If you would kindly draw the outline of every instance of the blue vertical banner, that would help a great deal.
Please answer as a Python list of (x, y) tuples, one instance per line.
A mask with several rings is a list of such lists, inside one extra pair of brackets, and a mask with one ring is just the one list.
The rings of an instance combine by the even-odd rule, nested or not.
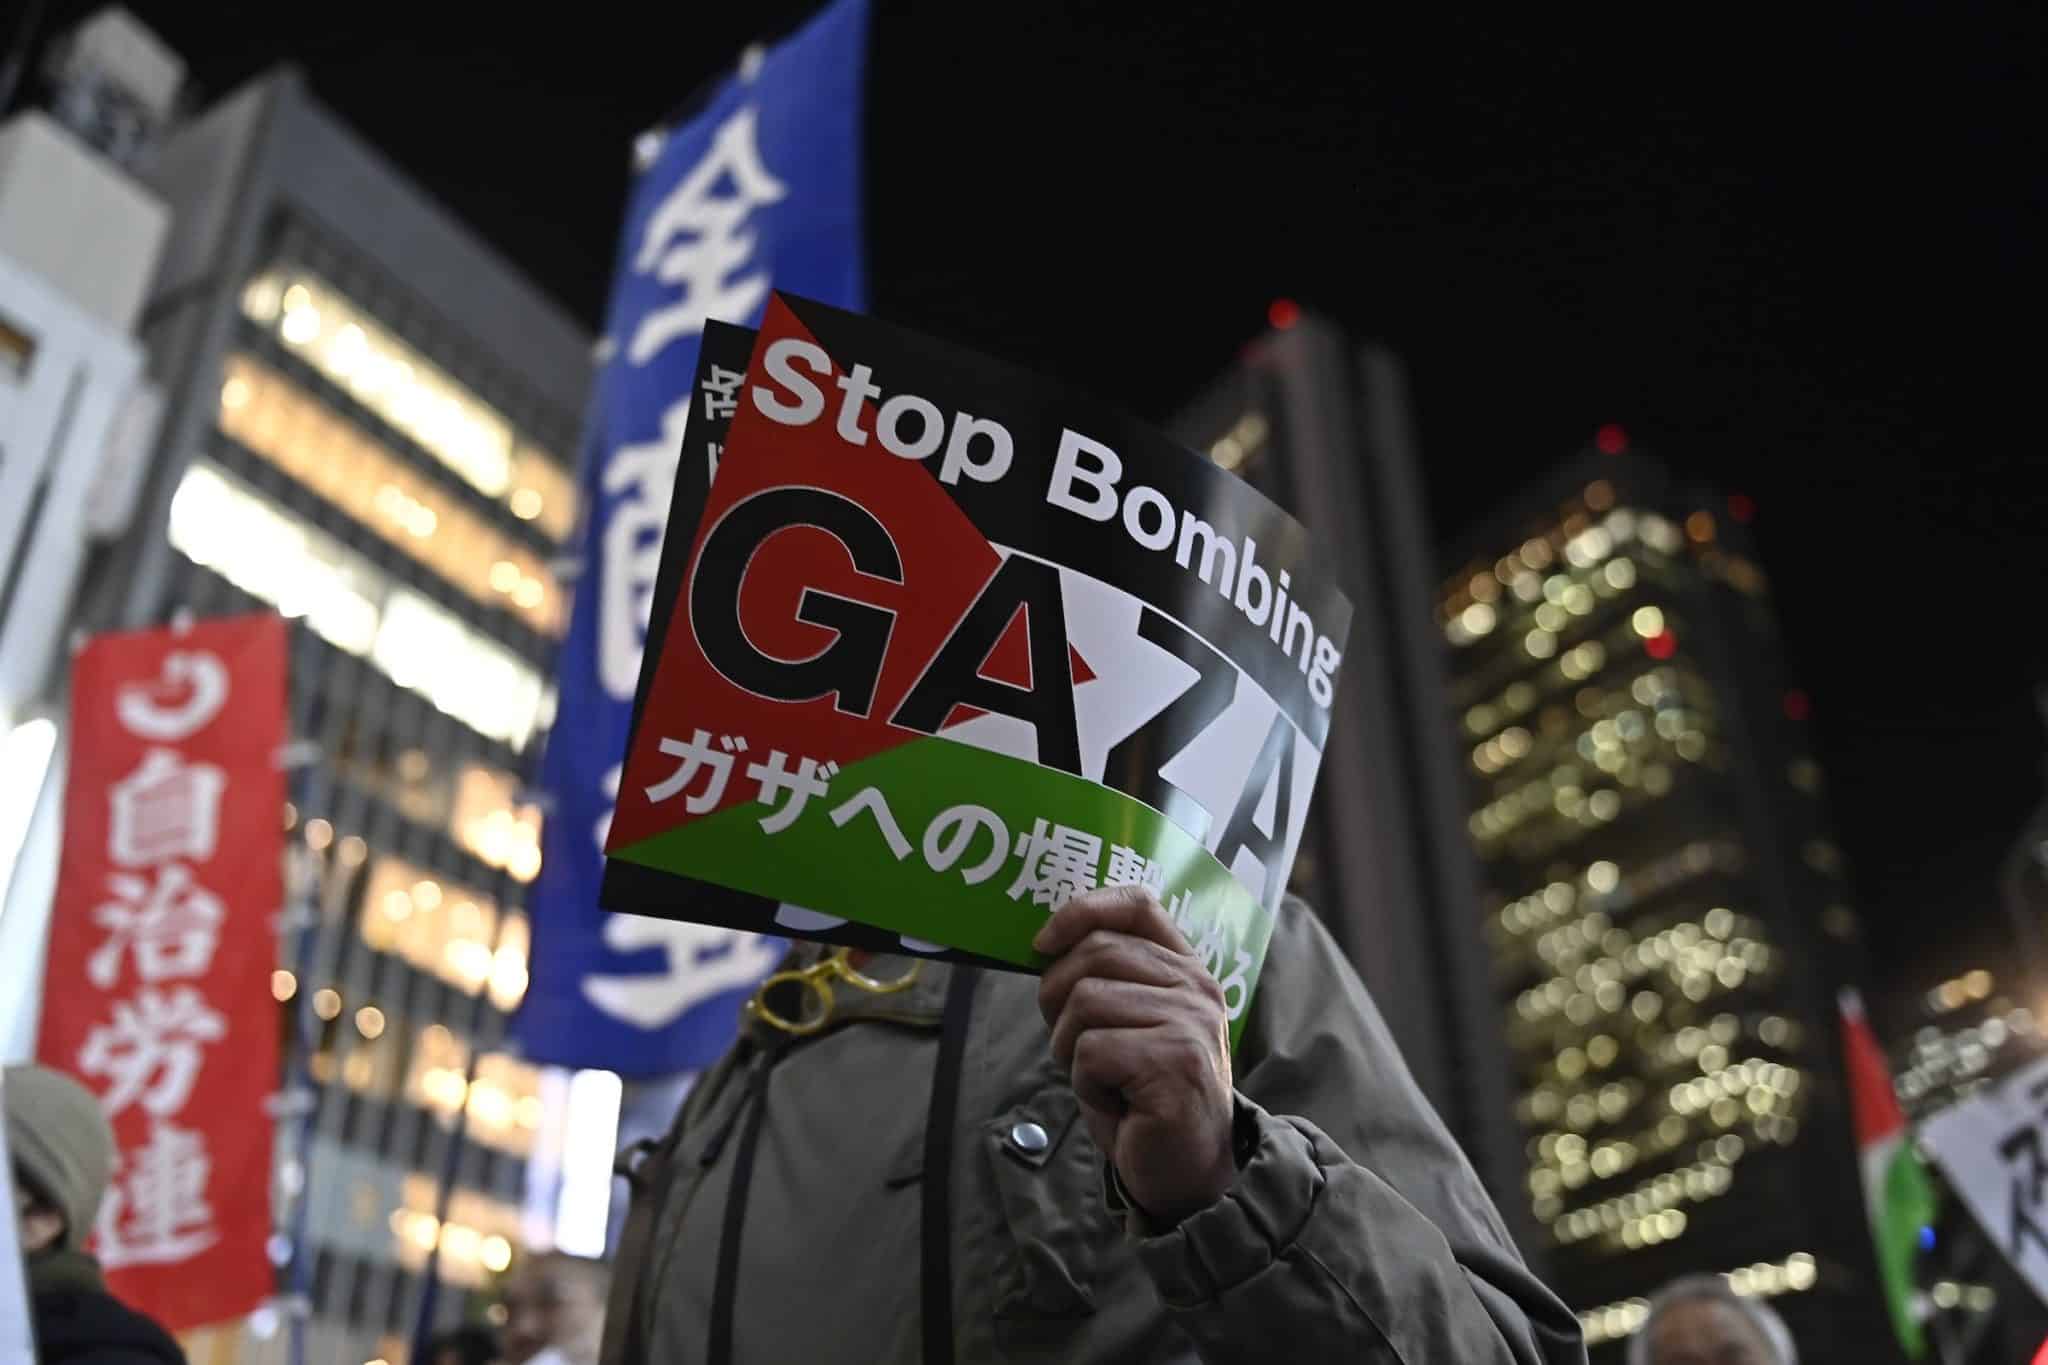
[(605, 912), (598, 907), (603, 841), (617, 792), (665, 524), (687, 422), (700, 339), (707, 320), (757, 325), (773, 287), (859, 310), (865, 302), (860, 179), (869, 0), (836, 0), (790, 38), (749, 55), (686, 122), (643, 138), (609, 300), (594, 407), (583, 453), (582, 572), (559, 668), (559, 704), (540, 779), (552, 802), (543, 835), (543, 867), (533, 889), (531, 982), (512, 1031), (529, 1059), (645, 1077), (702, 1067), (720, 1055), (735, 1033), (738, 1004), (780, 955), (777, 943), (727, 929)]

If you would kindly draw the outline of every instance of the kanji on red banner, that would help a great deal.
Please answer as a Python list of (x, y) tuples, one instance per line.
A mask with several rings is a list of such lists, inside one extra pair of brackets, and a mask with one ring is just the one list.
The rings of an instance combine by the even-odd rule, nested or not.
[(276, 615), (251, 615), (168, 629), (98, 636), (76, 658), (64, 843), (39, 1034), (39, 1058), (92, 1087), (115, 1130), (119, 1155), (92, 1241), (114, 1293), (175, 1331), (222, 1321), (250, 1311), (273, 1291), (273, 1273), (266, 1255), (273, 1125), (266, 1102), (278, 1085), (279, 1017), (268, 986), (277, 951), (274, 921), (283, 899), (280, 750), (285, 740), (286, 626)]

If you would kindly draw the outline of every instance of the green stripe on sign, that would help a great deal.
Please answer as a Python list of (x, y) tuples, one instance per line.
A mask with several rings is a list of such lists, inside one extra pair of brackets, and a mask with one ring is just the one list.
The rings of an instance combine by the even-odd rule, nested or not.
[(1047, 961), (1029, 946), (1056, 901), (1076, 887), (1142, 879), (1120, 847), (1155, 865), (1156, 890), (1227, 995), (1234, 1046), (1271, 936), (1272, 916), (1205, 848), (1156, 810), (1133, 798), (1063, 772), (941, 738), (922, 738), (849, 764), (778, 830), (762, 828), (782, 820), (794, 793), (729, 808), (619, 850), (611, 856), (1039, 970)]

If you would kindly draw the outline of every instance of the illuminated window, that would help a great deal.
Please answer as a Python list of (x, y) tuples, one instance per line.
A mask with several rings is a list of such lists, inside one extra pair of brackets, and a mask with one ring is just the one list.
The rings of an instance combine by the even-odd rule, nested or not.
[(541, 809), (538, 804), (519, 800), (522, 785), (513, 774), (484, 764), (439, 765), (423, 750), (353, 752), (345, 742), (331, 758), (349, 780), (396, 807), (409, 821), (447, 830), (455, 842), (490, 866), (504, 870), (522, 882), (531, 882), (540, 868)]
[(465, 1044), (442, 1025), (429, 1025), (415, 1040), (404, 1096), (413, 1104), (447, 1119), (466, 1108), (471, 1139), (521, 1157), (529, 1156), (544, 1118), (539, 1068), (505, 1053), (487, 1053), (477, 1058), (474, 1077), (468, 1075), (469, 1051)]
[(526, 445), (514, 453), (513, 486), (506, 503), (517, 518), (535, 523), (547, 536), (558, 542), (566, 540), (574, 529), (578, 505), (576, 488), (572, 478), (553, 458)]
[(370, 658), (399, 685), (420, 692), (443, 710), (488, 736), (522, 749), (541, 724), (545, 685), (539, 674), (518, 657), (421, 595), (403, 587), (392, 590), (384, 606), (384, 619)]
[(1209, 453), (1214, 463), (1227, 470), (1244, 474), (1248, 463), (1261, 449), (1268, 434), (1269, 428), (1266, 418), (1258, 412), (1246, 412), (1230, 430), (1211, 445)]
[(437, 1274), (452, 1284), (471, 1289), (482, 1287), (488, 1275), (501, 1272), (511, 1264), (512, 1247), (519, 1239), (519, 1214), (516, 1206), (461, 1187), (450, 1191), (446, 1223), (436, 1216), (439, 1192), (432, 1178), (415, 1171), (404, 1178), (398, 1207), (390, 1212), (393, 1257), (406, 1271), (422, 1271), (429, 1253), (438, 1247)]
[(400, 686), (422, 693), (441, 709), (489, 737), (522, 749), (535, 734), (552, 704), (541, 676), (516, 656), (417, 593), (395, 585), (374, 565), (246, 488), (206, 461), (193, 461), (171, 502), (169, 537), (173, 547), (291, 618), (301, 618), (319, 635), (353, 655), (366, 656)]
[[(542, 560), (483, 520), (336, 413), (268, 367), (241, 355), (227, 360), (218, 416), (222, 431), (480, 602), (512, 610), (537, 630), (558, 636), (566, 623), (566, 606), (562, 592)], [(522, 466), (544, 467), (544, 462), (529, 458)]]
[(528, 929), (523, 915), (507, 914), (501, 927), (499, 909), (490, 898), (458, 884), (446, 883), (400, 859), (387, 857), (378, 859), (367, 882), (360, 922), (360, 934), (369, 948), (392, 953), (469, 994), (488, 988), (493, 1004), (506, 1011), (519, 1004), (527, 983)]
[(506, 502), (521, 519), (535, 520), (558, 537), (574, 525), (574, 489), (537, 450), (516, 447), (513, 428), (506, 418), (317, 277), (302, 271), (272, 270), (254, 279), (243, 292), (242, 309), (251, 320), (276, 332), (286, 346), (488, 497)]
[(489, 1053), (480, 1058), (475, 1079), (468, 1089), (467, 1104), (469, 1130), (475, 1140), (523, 1157), (531, 1153), (540, 1120), (538, 1068), (503, 1053)]
[(385, 577), (354, 553), (273, 506), (205, 462), (194, 462), (187, 470), (172, 500), (168, 536), (174, 548), (290, 617), (303, 618), (312, 630), (339, 648), (360, 657), (367, 654), (377, 639)]
[(454, 838), (487, 864), (507, 871), (522, 882), (531, 882), (540, 869), (541, 810), (537, 804), (516, 801), (519, 784), (510, 774), (473, 764), (463, 770), (457, 784), (450, 824)]

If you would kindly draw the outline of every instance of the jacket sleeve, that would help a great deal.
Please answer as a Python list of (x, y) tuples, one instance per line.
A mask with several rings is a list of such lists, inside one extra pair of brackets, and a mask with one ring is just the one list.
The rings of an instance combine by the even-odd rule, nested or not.
[(1237, 1061), (1240, 1174), (1225, 1197), (1160, 1236), (1140, 1236), (1137, 1252), (1169, 1311), (1208, 1365), (1271, 1360), (1282, 1344), (1288, 1359), (1371, 1362), (1558, 1365), (1587, 1359), (1574, 1316), (1527, 1270), (1473, 1170), (1411, 1077), (1370, 997), (1312, 913), (1292, 899), (1283, 906)]

